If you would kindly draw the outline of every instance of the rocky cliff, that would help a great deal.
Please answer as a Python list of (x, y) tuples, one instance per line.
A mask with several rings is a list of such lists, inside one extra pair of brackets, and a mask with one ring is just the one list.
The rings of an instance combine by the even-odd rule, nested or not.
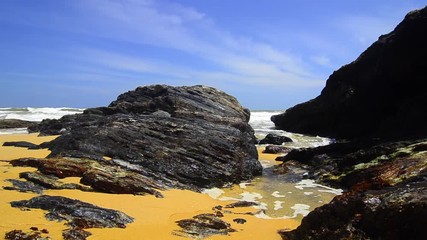
[(343, 188), (347, 191), (343, 195), (335, 197), (332, 202), (316, 209), (303, 219), (302, 224), (296, 230), (280, 232), (282, 238), (287, 240), (300, 239), (424, 239), (427, 220), (427, 196), (426, 192), (427, 180), (427, 126), (423, 121), (427, 116), (426, 106), (427, 96), (425, 89), (427, 82), (427, 8), (410, 12), (392, 33), (382, 36), (355, 61), (343, 67), (331, 75), (320, 96), (308, 102), (295, 106), (282, 114), (271, 117), (277, 127), (290, 131), (341, 138), (348, 138), (330, 145), (311, 149), (294, 150), (277, 160), (284, 161), (278, 168), (285, 169), (288, 164), (301, 164), (305, 169), (309, 169), (309, 177), (321, 182)]
[(216, 187), (249, 179), (261, 173), (262, 168), (257, 159), (254, 132), (248, 123), (251, 112), (241, 106), (235, 98), (219, 90), (204, 86), (182, 87), (174, 87), (162, 85), (153, 85), (139, 88), (121, 95), (107, 107), (86, 109), (83, 114), (69, 115), (57, 120), (45, 120), (30, 130), (48, 134), (61, 134), (58, 138), (42, 146), (47, 147), (53, 152), (48, 156), (56, 161), (41, 161), (33, 159), (17, 161), (17, 165), (30, 165), (38, 167), (41, 173), (49, 174), (61, 178), (68, 176), (82, 177), (82, 182), (96, 191), (118, 193), (147, 193), (159, 195), (156, 189), (163, 189), (172, 187), (199, 190), (205, 188)]
[(314, 99), (289, 109), (285, 113), (271, 117), (276, 127), (287, 131), (340, 138), (374, 137), (397, 138), (419, 136), (425, 136), (427, 132), (427, 125), (423, 122), (427, 117), (426, 105), (427, 101), (427, 49), (427, 8), (410, 12), (398, 26), (390, 33), (382, 36), (374, 43), (353, 62), (340, 68), (331, 75), (320, 95)]

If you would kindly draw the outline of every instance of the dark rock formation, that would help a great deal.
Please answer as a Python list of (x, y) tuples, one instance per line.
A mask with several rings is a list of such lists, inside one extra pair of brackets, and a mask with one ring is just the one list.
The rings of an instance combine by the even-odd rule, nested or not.
[[(13, 166), (28, 166), (38, 168), (38, 172), (25, 172), (20, 174), (20, 177), (25, 179), (39, 186), (52, 189), (79, 189), (85, 191), (93, 191), (109, 193), (124, 194), (151, 194), (162, 198), (162, 194), (155, 189), (161, 190), (164, 189), (162, 185), (138, 172), (134, 171), (129, 171), (119, 166), (117, 166), (112, 162), (98, 162), (93, 160), (77, 159), (57, 159), (55, 158), (47, 159), (24, 158), (10, 161)], [(74, 184), (64, 184), (57, 178), (64, 178), (66, 177), (81, 177), (81, 183), (90, 187)], [(14, 188), (7, 188), (20, 190), (18, 187), (14, 186)], [(33, 190), (36, 191), (37, 187)]]
[[(48, 236), (44, 236), (44, 232), (43, 230), (41, 231), (30, 229), (33, 230), (29, 232), (25, 232), (21, 230), (13, 230), (5, 233), (4, 239), (9, 240), (47, 240), (52, 239)], [(48, 230), (43, 229), (46, 231)]]
[(370, 191), (364, 193), (356, 192), (349, 193), (342, 196), (338, 196), (329, 204), (323, 206), (316, 209), (303, 219), (301, 226), (293, 231), (287, 232), (283, 231), (280, 233), (285, 240), (310, 239), (375, 239), (409, 239), (420, 240), (425, 238), (425, 227), (427, 223), (427, 186), (425, 181), (412, 183), (407, 186), (400, 186), (390, 187), (382, 190)]
[(269, 133), (264, 139), (260, 140), (259, 144), (266, 144), (281, 145), (284, 143), (289, 142), (293, 142), (291, 138), (284, 136), (277, 135), (275, 134)]
[(42, 194), (45, 189), (46, 191), (46, 188), (32, 182), (28, 181), (24, 181), (13, 179), (9, 179), (5, 180), (12, 183), (12, 186), (7, 186), (3, 187), (3, 189), (8, 190), (16, 190), (22, 192), (31, 192), (39, 194)]
[(259, 206), (259, 203), (247, 201), (239, 201), (234, 203), (228, 204), (224, 207), (226, 208), (233, 208), (244, 207)]
[(68, 230), (64, 230), (62, 235), (63, 235), (64, 240), (84, 240), (88, 237), (92, 235), (90, 232), (82, 230), (83, 229), (66, 229)]
[(272, 120), (278, 128), (288, 131), (316, 135), (350, 139), (362, 137), (372, 137), (395, 138), (423, 136), (427, 135), (427, 125), (424, 121), (427, 117), (426, 105), (427, 101), (427, 83), (426, 79), (427, 73), (427, 15), (427, 8), (409, 13), (405, 18), (391, 33), (382, 36), (353, 62), (344, 66), (330, 76), (320, 96), (310, 101), (298, 105), (279, 115), (273, 116)]
[(75, 200), (63, 197), (42, 195), (28, 200), (17, 201), (11, 202), (11, 206), (25, 209), (32, 208), (45, 210), (49, 212), (45, 215), (48, 220), (55, 221), (66, 221), (70, 229), (65, 230), (63, 234), (65, 239), (87, 239), (85, 238), (91, 234), (82, 229), (93, 228), (125, 228), (127, 224), (133, 222), (133, 218), (119, 211), (98, 207), (94, 205), (77, 200)]
[(186, 219), (177, 221), (177, 223), (182, 229), (181, 231), (177, 231), (174, 233), (181, 236), (185, 236), (193, 238), (205, 238), (210, 236), (219, 234), (222, 235), (227, 235), (232, 232), (234, 232), (237, 230), (232, 229), (230, 224), (222, 220), (214, 214), (200, 214), (195, 216), (191, 219)]
[[(175, 187), (196, 190), (218, 186), (232, 182), (234, 183), (249, 179), (261, 173), (262, 168), (258, 160), (253, 129), (248, 124), (250, 113), (238, 103), (235, 98), (215, 89), (203, 86), (185, 87), (173, 87), (162, 85), (140, 87), (121, 95), (107, 107), (94, 108), (85, 110), (83, 114), (69, 115), (57, 120), (44, 120), (37, 126), (29, 129), (33, 131), (39, 131), (43, 134), (62, 134), (50, 143), (42, 144), (42, 147), (48, 147), (52, 152), (48, 158), (65, 158), (72, 166), (76, 158), (93, 159), (103, 166), (116, 167), (116, 171), (128, 172), (127, 177), (111, 179), (115, 175), (108, 171), (94, 173), (93, 168), (84, 172), (82, 182), (102, 191), (112, 191), (117, 192), (126, 188), (125, 192), (131, 191), (156, 192), (152, 187), (163, 188)], [(148, 184), (146, 189), (127, 187), (129, 180), (132, 184), (138, 181)], [(105, 161), (104, 157), (113, 158), (110, 162)], [(112, 186), (110, 180), (118, 185)]]
[(280, 232), (284, 239), (424, 239), (427, 211), (427, 126), (423, 121), (427, 116), (425, 109), (427, 95), (425, 91), (427, 71), (427, 8), (409, 13), (393, 32), (381, 37), (354, 62), (333, 73), (319, 97), (290, 109), (283, 114), (271, 117), (277, 127), (290, 131), (341, 138), (346, 138), (351, 141), (339, 141), (331, 145), (312, 149), (293, 150), (285, 156), (278, 158), (286, 165), (290, 162), (304, 165), (309, 172), (308, 177), (332, 185), (344, 188), (348, 191), (341, 196), (336, 196), (331, 203), (316, 209), (303, 219), (301, 226), (295, 230)]
[(346, 188), (347, 192), (343, 195), (335, 198), (332, 202), (313, 211), (303, 220), (302, 225), (292, 232), (282, 232), (283, 239), (424, 239), (424, 227), (427, 222), (427, 153), (426, 149), (427, 141), (421, 140), (411, 141), (389, 142), (385, 143), (376, 141), (366, 142), (338, 143), (318, 148), (292, 151), (287, 156), (278, 158), (286, 163), (298, 161), (309, 167), (309, 176), (325, 183), (332, 185)]
[(263, 151), (262, 152), (262, 153), (273, 154), (287, 153), (291, 151), (293, 149), (288, 148), (284, 146), (271, 145), (267, 145)]
[(39, 145), (32, 143), (24, 141), (19, 141), (15, 142), (5, 142), (4, 141), (3, 146), (8, 146), (21, 147), (31, 149), (38, 149), (40, 148)]
[(0, 129), (15, 128), (25, 128), (32, 127), (37, 125), (37, 122), (33, 122), (29, 121), (14, 119), (1, 119), (0, 122)]

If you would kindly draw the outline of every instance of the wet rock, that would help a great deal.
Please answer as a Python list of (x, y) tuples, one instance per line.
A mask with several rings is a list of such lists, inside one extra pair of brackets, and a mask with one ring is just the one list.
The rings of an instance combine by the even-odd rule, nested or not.
[(80, 201), (58, 196), (51, 196), (44, 195), (36, 197), (29, 200), (15, 201), (11, 202), (11, 207), (24, 208), (30, 208), (41, 209), (47, 211), (46, 218), (52, 221), (66, 221), (68, 226), (79, 229), (92, 228), (125, 228), (127, 224), (133, 222), (133, 218), (119, 211), (98, 207), (94, 205)]
[(234, 222), (238, 224), (243, 224), (247, 222), (248, 221), (242, 218), (235, 218), (237, 219), (233, 219), (233, 223)]
[(272, 120), (279, 129), (306, 134), (350, 139), (370, 137), (393, 138), (400, 138), (421, 137), (427, 135), (427, 126), (423, 120), (427, 118), (425, 107), (427, 100), (427, 93), (423, 90), (427, 87), (425, 79), (427, 66), (426, 58), (427, 52), (427, 7), (409, 13), (401, 23), (390, 33), (382, 36), (374, 43), (353, 62), (340, 68), (331, 75), (320, 95), (314, 99), (290, 108), (283, 114), (272, 116)]
[(9, 179), (5, 180), (12, 183), (12, 186), (7, 186), (3, 187), (3, 189), (8, 190), (16, 190), (22, 192), (31, 192), (39, 194), (42, 194), (45, 189), (46, 191), (46, 188), (32, 182), (27, 181), (23, 181), (14, 179)]
[(66, 229), (68, 230), (64, 230), (62, 235), (64, 239), (65, 240), (84, 240), (88, 237), (92, 235), (90, 232), (82, 230), (83, 229)]
[(227, 235), (232, 232), (234, 232), (237, 230), (232, 229), (230, 224), (222, 220), (213, 214), (202, 214), (195, 216), (191, 219), (186, 219), (177, 221), (177, 224), (183, 229), (180, 231), (176, 231), (175, 234), (182, 236), (201, 238), (205, 238), (214, 235)]
[(271, 145), (267, 145), (263, 151), (261, 152), (269, 154), (276, 154), (287, 153), (292, 150), (283, 146)]
[(225, 206), (225, 208), (231, 208), (244, 207), (259, 206), (259, 203), (247, 201), (237, 201), (239, 202), (232, 203)]
[[(34, 183), (34, 184), (45, 188), (52, 189), (77, 189), (85, 191), (90, 191), (91, 189), (87, 187), (77, 184), (69, 183), (65, 183), (61, 182), (58, 178), (50, 175), (47, 175), (36, 172), (23, 172), (19, 174), (20, 178), (23, 178), (30, 182)], [(34, 190), (38, 189), (38, 187), (37, 186)]]
[[(62, 134), (50, 143), (42, 144), (42, 147), (48, 147), (52, 152), (48, 158), (71, 158), (70, 163), (76, 158), (89, 159), (102, 163), (102, 167), (106, 167), (104, 156), (113, 159), (107, 164), (121, 169), (134, 179), (131, 184), (143, 179), (148, 187), (169, 188), (183, 188), (198, 191), (204, 188), (220, 187), (228, 183), (235, 183), (251, 179), (262, 172), (262, 168), (257, 159), (254, 132), (248, 123), (250, 112), (239, 104), (235, 98), (216, 89), (202, 86), (186, 87), (173, 87), (162, 85), (140, 87), (121, 95), (107, 107), (87, 109), (83, 114), (69, 115), (57, 120), (46, 120), (30, 130), (39, 131), (43, 134)], [(113, 187), (108, 180), (110, 172), (95, 174), (89, 171), (84, 171), (83, 181), (96, 189), (102, 190), (124, 188), (127, 180), (119, 177), (113, 181), (118, 184)], [(131, 185), (126, 192), (133, 191), (154, 192), (144, 187), (138, 187), (134, 190)], [(99, 175), (101, 181), (92, 178)]]
[(277, 135), (275, 134), (269, 133), (264, 139), (260, 140), (259, 144), (266, 144), (281, 145), (284, 143), (289, 142), (293, 142), (291, 138), (284, 136)]
[[(107, 161), (99, 162), (93, 160), (73, 158), (55, 158), (47, 159), (23, 158), (10, 161), (13, 166), (29, 166), (38, 168), (38, 172), (29, 172), (21, 173), (20, 177), (24, 178), (39, 185), (52, 189), (79, 189), (85, 191), (95, 191), (108, 193), (125, 194), (152, 194), (158, 197), (162, 197), (162, 194), (157, 190), (164, 190), (164, 185), (167, 184), (167, 179), (163, 179), (163, 184), (160, 184), (150, 178), (138, 173), (138, 169), (125, 169), (126, 165), (118, 166)], [(91, 187), (74, 184), (64, 184), (59, 180), (65, 177), (81, 177), (80, 183)]]
[(418, 152), (413, 150), (422, 144), (426, 141), (420, 138), (420, 140), (389, 142), (369, 141), (337, 143), (326, 146), (309, 149), (303, 149), (293, 150), (285, 156), (275, 159), (282, 162), (287, 166), (289, 161), (294, 161), (305, 165), (305, 167), (309, 172), (309, 177), (313, 178), (324, 183), (342, 188), (351, 189), (364, 189), (378, 188), (395, 184), (420, 173), (427, 163), (427, 156), (426, 152)]
[(4, 141), (3, 146), (8, 146), (21, 147), (31, 149), (38, 149), (40, 148), (39, 145), (32, 143), (24, 141), (19, 141), (15, 142), (5, 142)]
[[(354, 143), (342, 143), (324, 147), (296, 151), (281, 158), (285, 164), (296, 161), (301, 161), (310, 167), (310, 176), (325, 183), (347, 189), (347, 193), (337, 197), (330, 203), (313, 211), (302, 221), (302, 225), (295, 231), (281, 233), (284, 239), (420, 239), (424, 230), (421, 226), (426, 224), (427, 204), (427, 193), (425, 189), (427, 185), (427, 151), (418, 151), (425, 145), (426, 141), (422, 139), (409, 141), (390, 142), (366, 141), (360, 144)], [(417, 224), (408, 224), (416, 219)]]
[(31, 127), (37, 125), (37, 122), (26, 121), (22, 120), (14, 119), (1, 119), (0, 122), (0, 129), (15, 128), (24, 128)]
[(370, 191), (363, 193), (358, 193), (354, 192), (335, 197), (331, 203), (318, 208), (311, 212), (308, 216), (303, 219), (301, 226), (295, 230), (286, 232), (287, 231), (281, 231), (282, 238), (287, 240), (298, 239), (416, 239), (425, 239), (425, 227), (427, 223), (427, 188), (426, 181), (389, 187), (382, 190)]
[(21, 230), (13, 230), (5, 233), (4, 239), (9, 240), (47, 240), (52, 239), (47, 236), (42, 236), (42, 232), (37, 231), (39, 230), (34, 230), (30, 229), (33, 231), (29, 232), (25, 232)]

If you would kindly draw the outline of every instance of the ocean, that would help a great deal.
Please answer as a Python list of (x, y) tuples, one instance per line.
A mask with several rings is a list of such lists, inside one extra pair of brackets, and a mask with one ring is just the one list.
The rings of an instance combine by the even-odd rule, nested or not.
[[(251, 111), (251, 117), (249, 123), (254, 129), (257, 138), (261, 139), (270, 133), (272, 133), (289, 137), (295, 141), (292, 143), (287, 143), (288, 146), (292, 148), (311, 147), (325, 145), (330, 143), (330, 139), (313, 136), (309, 136), (287, 132), (285, 131), (275, 129), (274, 123), (270, 121), (271, 116), (277, 114), (284, 112), (282, 111), (273, 110), (271, 111)], [(75, 108), (67, 107), (51, 108), (47, 107), (37, 108), (27, 107), (25, 108), (0, 108), (0, 119), (17, 119), (29, 121), (35, 121), (39, 122), (45, 119), (58, 119), (65, 115), (82, 113), (85, 108)], [(0, 129), (0, 134), (8, 134), (27, 133), (26, 128), (19, 128), (15, 129)]]

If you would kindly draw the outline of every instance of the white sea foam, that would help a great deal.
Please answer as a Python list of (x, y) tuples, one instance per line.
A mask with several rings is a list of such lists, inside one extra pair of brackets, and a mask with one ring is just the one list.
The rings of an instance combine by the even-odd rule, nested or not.
[(300, 214), (305, 217), (310, 212), (309, 207), (310, 209), (310, 206), (305, 204), (296, 204), (290, 208), (294, 210), (293, 216), (290, 218), (294, 218), (296, 217)]
[(281, 195), (279, 191), (275, 191), (271, 194), (273, 197), (280, 198), (284, 198), (285, 196), (286, 195)]
[(275, 201), (274, 204), (274, 210), (276, 210), (276, 211), (283, 208), (282, 204), (285, 202), (282, 201)]
[(285, 143), (286, 146), (290, 148), (299, 148), (314, 147), (326, 145), (331, 143), (332, 141), (331, 139), (315, 136), (308, 136), (300, 134), (288, 132), (281, 130), (275, 129), (274, 123), (270, 120), (271, 116), (279, 114), (285, 111), (251, 111), (251, 117), (249, 123), (255, 131), (256, 137), (260, 139), (264, 138), (267, 134), (272, 133), (277, 135), (284, 136), (291, 138), (294, 141), (290, 143)]
[(224, 191), (218, 188), (213, 188), (209, 189), (205, 189), (201, 192), (205, 194), (206, 194), (212, 198), (214, 199), (218, 199), (221, 195), (225, 193)]
[(316, 191), (321, 192), (331, 193), (337, 195), (341, 195), (343, 191), (342, 189), (337, 189), (333, 188), (323, 185), (315, 183), (315, 181), (310, 179), (304, 179), (297, 183), (296, 182), (295, 188), (302, 190), (303, 190), (306, 188), (322, 188)]
[(84, 109), (78, 108), (69, 108), (65, 107), (57, 108), (49, 108), (45, 107), (41, 108), (36, 108), (28, 107), (26, 108), (0, 108), (0, 119), (16, 119), (30, 121), (36, 121), (38, 122), (44, 119), (58, 119), (65, 115), (74, 114), (83, 112)]

